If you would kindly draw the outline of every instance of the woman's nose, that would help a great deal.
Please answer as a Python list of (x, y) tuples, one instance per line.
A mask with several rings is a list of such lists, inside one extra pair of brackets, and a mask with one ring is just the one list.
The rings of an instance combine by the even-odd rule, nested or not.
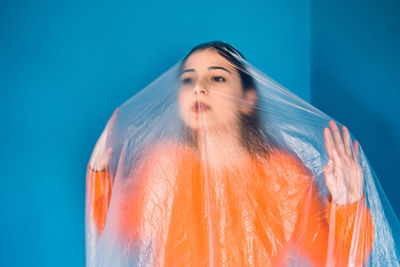
[(196, 86), (194, 88), (194, 94), (199, 95), (197, 94), (201, 94), (205, 95), (206, 94), (206, 90), (204, 86), (201, 84), (196, 84)]

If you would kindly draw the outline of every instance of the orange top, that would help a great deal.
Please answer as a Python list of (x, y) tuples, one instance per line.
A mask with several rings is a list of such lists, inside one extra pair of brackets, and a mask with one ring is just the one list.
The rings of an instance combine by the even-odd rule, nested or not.
[[(157, 242), (155, 266), (209, 266), (212, 259), (214, 266), (279, 266), (286, 265), (294, 251), (317, 266), (347, 266), (351, 263), (359, 267), (368, 257), (372, 247), (374, 231), (371, 215), (365, 203), (365, 198), (354, 204), (342, 206), (332, 204), (329, 199), (327, 208), (320, 197), (311, 175), (301, 161), (289, 153), (279, 150), (273, 150), (264, 160), (252, 159), (244, 165), (235, 167), (226, 167), (216, 170), (211, 167), (206, 168), (196, 156), (187, 149), (178, 147), (177, 159), (171, 160), (171, 149), (156, 149), (146, 159), (137, 177), (121, 191), (119, 205), (119, 229), (125, 240), (139, 240), (144, 233)], [(109, 171), (95, 172), (88, 169), (88, 189), (90, 193), (91, 216), (101, 234), (104, 230), (111, 193), (111, 185)], [(295, 265), (301, 264), (300, 258), (295, 258)]]

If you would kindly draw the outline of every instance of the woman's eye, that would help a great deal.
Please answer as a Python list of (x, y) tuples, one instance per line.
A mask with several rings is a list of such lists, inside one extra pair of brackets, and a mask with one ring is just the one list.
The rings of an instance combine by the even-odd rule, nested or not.
[(182, 80), (182, 83), (185, 84), (189, 84), (193, 81), (192, 80), (191, 78), (186, 78)]
[(213, 80), (217, 82), (224, 82), (225, 80), (226, 79), (220, 76), (216, 76), (212, 78), (214, 79)]

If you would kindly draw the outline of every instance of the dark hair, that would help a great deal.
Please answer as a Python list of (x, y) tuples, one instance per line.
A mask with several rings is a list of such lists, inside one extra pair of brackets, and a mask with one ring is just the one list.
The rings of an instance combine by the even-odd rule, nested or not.
[[(240, 129), (241, 133), (241, 144), (247, 149), (251, 156), (260, 155), (265, 155), (269, 152), (271, 145), (268, 141), (267, 135), (261, 126), (259, 113), (257, 109), (254, 109), (250, 114), (240, 113), (239, 118), (241, 125)], [(182, 59), (180, 66), (181, 71), (187, 59), (191, 55), (195, 52), (208, 49), (215, 49), (218, 53), (220, 55), (229, 61), (238, 71), (242, 82), (243, 91), (252, 90), (257, 91), (254, 79), (248, 72), (241, 61), (245, 60), (244, 56), (236, 49), (231, 45), (225, 42), (219, 41), (213, 41), (200, 44), (191, 49), (189, 53)], [(196, 144), (197, 142), (194, 133), (188, 128), (188, 137), (192, 144)]]
[(238, 57), (245, 61), (244, 56), (236, 49), (231, 45), (225, 42), (219, 41), (210, 41), (212, 42), (203, 43), (192, 48), (190, 52), (183, 58), (181, 66), (182, 68), (186, 61), (189, 56), (195, 52), (207, 49), (215, 49), (218, 53), (220, 55), (229, 61), (238, 71), (241, 78), (242, 84), (244, 91), (251, 89), (255, 89), (255, 83), (253, 77), (248, 74), (246, 69), (242, 63), (238, 59)]

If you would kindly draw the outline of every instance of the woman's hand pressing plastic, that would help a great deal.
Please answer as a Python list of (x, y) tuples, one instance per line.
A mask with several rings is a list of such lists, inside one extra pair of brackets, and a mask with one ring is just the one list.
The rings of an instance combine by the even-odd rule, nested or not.
[(364, 178), (363, 171), (359, 163), (359, 145), (356, 139), (351, 145), (351, 139), (348, 129), (344, 126), (342, 126), (342, 130), (343, 140), (335, 122), (332, 119), (329, 123), (333, 134), (333, 138), (330, 130), (327, 126), (324, 130), (325, 143), (329, 158), (328, 164), (324, 168), (325, 180), (332, 197), (332, 201), (339, 205), (348, 205), (360, 201), (363, 197), (363, 188)]
[(113, 149), (111, 146), (107, 147), (107, 140), (114, 126), (116, 118), (119, 108), (117, 108), (114, 112), (112, 116), (109, 120), (105, 128), (97, 142), (89, 162), (89, 168), (94, 171), (105, 171), (108, 167), (113, 153)]

